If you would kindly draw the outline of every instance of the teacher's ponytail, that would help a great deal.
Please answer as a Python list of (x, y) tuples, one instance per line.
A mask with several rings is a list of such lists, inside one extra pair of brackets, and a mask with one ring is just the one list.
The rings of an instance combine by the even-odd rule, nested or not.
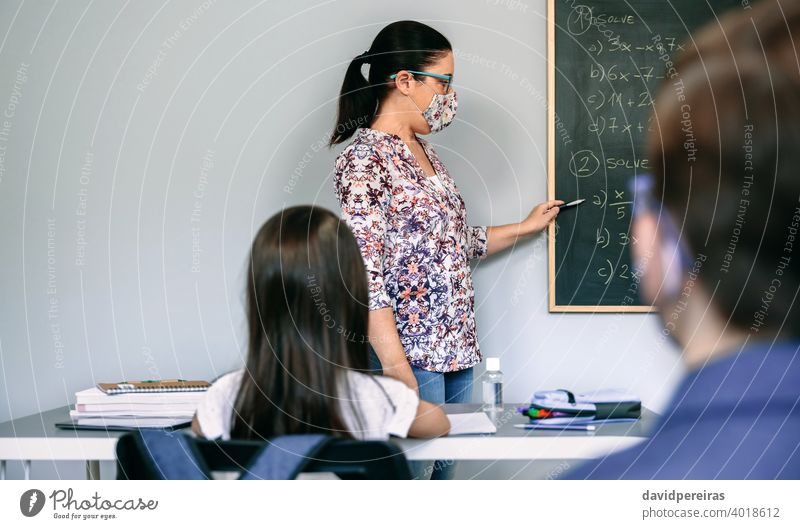
[[(358, 128), (369, 126), (374, 118), (379, 104), (389, 91), (392, 85), (389, 81), (389, 76), (401, 70), (422, 70), (452, 50), (450, 43), (444, 35), (427, 25), (413, 21), (399, 21), (391, 24), (382, 29), (375, 38), (369, 50), (355, 57), (350, 63), (345, 74), (338, 102), (338, 110), (335, 127), (330, 137), (330, 146), (344, 142), (353, 135)], [(362, 72), (362, 68), (366, 63), (370, 69), (367, 78)]]
[(330, 145), (334, 145), (342, 142), (351, 137), (357, 129), (368, 125), (374, 116), (378, 101), (376, 93), (362, 73), (362, 67), (369, 59), (369, 52), (365, 52), (352, 60), (347, 69), (340, 93), (336, 126), (331, 136)]

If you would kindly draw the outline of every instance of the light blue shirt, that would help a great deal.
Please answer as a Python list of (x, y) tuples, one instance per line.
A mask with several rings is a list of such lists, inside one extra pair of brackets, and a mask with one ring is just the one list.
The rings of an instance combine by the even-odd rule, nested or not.
[(564, 479), (800, 479), (800, 341), (795, 340), (750, 343), (744, 350), (727, 355), (690, 374), (682, 383), (650, 439), (635, 447), (586, 464)]

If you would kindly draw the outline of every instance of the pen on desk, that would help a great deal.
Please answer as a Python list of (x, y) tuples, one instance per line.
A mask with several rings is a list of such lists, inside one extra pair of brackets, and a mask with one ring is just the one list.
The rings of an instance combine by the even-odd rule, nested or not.
[(585, 424), (515, 424), (514, 427), (525, 429), (555, 430), (592, 431), (596, 429), (595, 425)]
[(557, 207), (561, 210), (570, 207), (576, 206), (584, 202), (587, 199), (577, 199), (577, 200), (558, 206)]

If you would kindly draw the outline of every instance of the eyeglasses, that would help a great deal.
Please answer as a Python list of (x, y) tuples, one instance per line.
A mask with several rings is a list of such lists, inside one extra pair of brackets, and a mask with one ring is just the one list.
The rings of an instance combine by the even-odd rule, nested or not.
[[(411, 74), (431, 77), (442, 80), (447, 82), (442, 83), (445, 93), (449, 92), (450, 88), (452, 84), (453, 76), (449, 75), (426, 72), (421, 71), (407, 70)], [(393, 74), (389, 76), (389, 79), (395, 79), (397, 76), (397, 74)]]
[(692, 262), (685, 237), (681, 237), (678, 229), (671, 215), (655, 197), (653, 192), (655, 185), (653, 176), (647, 172), (636, 176), (629, 181), (629, 189), (633, 195), (632, 214), (632, 221), (643, 214), (650, 214), (657, 218), (658, 228), (666, 248), (670, 248), (677, 251), (680, 265), (685, 269), (691, 268)]

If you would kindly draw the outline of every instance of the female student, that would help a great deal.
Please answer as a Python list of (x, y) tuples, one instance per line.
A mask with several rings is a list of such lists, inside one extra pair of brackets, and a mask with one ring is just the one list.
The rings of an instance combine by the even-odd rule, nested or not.
[[(335, 162), (335, 190), (345, 220), (356, 235), (369, 275), (369, 341), (385, 374), (401, 380), (432, 402), (466, 402), (471, 398), (473, 367), (482, 360), (476, 334), (473, 284), (468, 261), (493, 254), (514, 244), (519, 238), (541, 232), (558, 215), (560, 200), (539, 204), (521, 223), (491, 227), (467, 225), (465, 204), (454, 181), (431, 145), (417, 136), (438, 132), (452, 123), (457, 111), (457, 96), (452, 87), (454, 62), (451, 44), (439, 31), (418, 22), (402, 21), (389, 24), (378, 33), (368, 50), (354, 58), (347, 70), (339, 98), (337, 123), (331, 138), (331, 146), (353, 138)], [(366, 79), (361, 69), (366, 64), (370, 68)]]
[(334, 214), (324, 209), (308, 206), (298, 206), (279, 212), (261, 227), (252, 245), (246, 291), (249, 336), (247, 360), (244, 368), (223, 376), (214, 383), (197, 409), (192, 430), (208, 439), (265, 439), (285, 434), (306, 433), (323, 433), (363, 439), (381, 439), (391, 436), (434, 437), (448, 434), (450, 422), (439, 407), (420, 399), (414, 391), (395, 379), (368, 374), (368, 353), (366, 344), (368, 292), (366, 274), (359, 249), (351, 232)]
[[(649, 158), (655, 174), (649, 178), (636, 177), (633, 234), (638, 243), (631, 248), (641, 276), (641, 295), (659, 306), (664, 335), (676, 340), (689, 371), (649, 441), (580, 468), (570, 478), (617, 479), (800, 479), (800, 311), (797, 300), (800, 289), (800, 178), (800, 61), (800, 3), (765, 0), (750, 9), (734, 11), (692, 36), (693, 46), (675, 61), (683, 90), (675, 91), (675, 79), (661, 87), (654, 105), (654, 121), (660, 125), (650, 138)], [(687, 155), (686, 122), (690, 117), (693, 128), (695, 153)]]

